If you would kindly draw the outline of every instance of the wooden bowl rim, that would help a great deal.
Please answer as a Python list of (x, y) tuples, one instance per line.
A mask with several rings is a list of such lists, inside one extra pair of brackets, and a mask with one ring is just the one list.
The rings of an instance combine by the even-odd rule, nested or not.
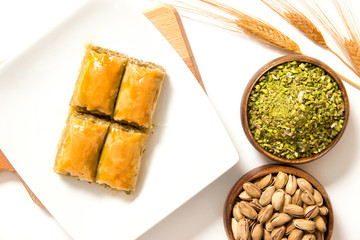
[[(294, 54), (280, 57), (273, 60), (266, 64), (257, 71), (252, 77), (248, 83), (244, 91), (240, 106), (240, 115), (242, 126), (246, 136), (250, 142), (255, 148), (257, 150), (272, 160), (282, 163), (289, 164), (301, 164), (306, 163), (312, 161), (321, 157), (331, 150), (336, 144), (339, 140), (343, 134), (346, 128), (349, 118), (350, 106), (348, 97), (347, 92), (343, 83), (338, 74), (327, 65), (321, 61), (317, 59), (308, 56), (300, 55), (295, 55)], [(256, 141), (251, 132), (248, 124), (247, 109), (248, 101), (250, 94), (251, 90), (254, 86), (261, 76), (274, 67), (287, 62), (296, 61), (303, 62), (307, 62), (315, 65), (320, 67), (326, 71), (330, 76), (332, 76), (338, 85), (342, 93), (345, 107), (344, 118), (344, 123), (342, 128), (340, 132), (324, 150), (319, 153), (313, 155), (309, 157), (294, 159), (292, 160), (280, 157), (277, 156), (268, 152), (260, 146), (260, 144)]]
[(234, 240), (232, 233), (231, 226), (231, 220), (232, 210), (235, 203), (238, 199), (238, 196), (243, 189), (243, 184), (246, 182), (253, 181), (270, 173), (277, 173), (281, 171), (287, 174), (291, 174), (305, 179), (309, 181), (315, 189), (319, 191), (322, 196), (323, 196), (324, 204), (329, 210), (328, 216), (327, 229), (325, 237), (325, 240), (330, 240), (333, 231), (334, 219), (334, 215), (333, 210), (330, 199), (325, 189), (312, 175), (298, 167), (280, 164), (268, 164), (255, 168), (251, 170), (245, 174), (233, 185), (226, 198), (223, 211), (223, 222), (225, 230), (227, 236), (229, 240)]

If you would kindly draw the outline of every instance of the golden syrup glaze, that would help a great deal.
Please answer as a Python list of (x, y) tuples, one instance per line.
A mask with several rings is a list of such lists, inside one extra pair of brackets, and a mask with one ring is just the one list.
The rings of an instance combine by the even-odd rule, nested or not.
[(62, 174), (69, 174), (83, 180), (89, 181), (93, 181), (95, 177), (101, 148), (104, 142), (109, 125), (110, 124), (103, 121), (97, 122), (87, 119), (80, 118), (74, 114), (70, 118), (68, 132), (67, 132), (62, 144), (62, 149), (58, 157), (55, 169), (56, 172)]
[(146, 141), (148, 137), (147, 133), (136, 132), (136, 131), (123, 128), (116, 124), (111, 124), (104, 146), (101, 154), (96, 178), (96, 182), (100, 184), (104, 184), (116, 189), (130, 192), (135, 190), (137, 180), (141, 163), (141, 159), (144, 151)]

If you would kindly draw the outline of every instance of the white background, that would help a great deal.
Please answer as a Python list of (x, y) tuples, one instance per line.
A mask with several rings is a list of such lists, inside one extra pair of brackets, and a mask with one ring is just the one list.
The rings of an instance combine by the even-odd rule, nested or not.
[[(211, 26), (183, 18), (184, 25), (210, 99), (220, 115), (241, 157), (238, 164), (142, 236), (140, 239), (226, 239), (222, 223), (222, 208), (226, 194), (235, 181), (252, 168), (272, 162), (256, 152), (247, 140), (241, 128), (240, 115), (240, 103), (243, 90), (253, 73), (268, 61), (288, 53), (273, 48), (237, 34), (227, 32)], [(356, 105), (360, 100), (360, 91), (345, 83), (349, 95), (351, 108), (348, 126), (343, 137), (331, 152), (317, 161), (299, 167), (309, 172), (325, 187), (332, 201), (335, 217), (333, 239), (358, 239), (357, 217), (360, 213), (356, 200), (359, 196), (360, 167), (359, 154), (360, 131), (357, 123), (360, 122), (360, 111)], [(5, 60), (20, 52), (82, 5), (86, 1), (52, 1), (36, 0), (30, 1), (18, 0), (10, 1), (0, 0), (0, 61)], [(45, 211), (33, 203), (17, 177), (10, 173), (0, 172), (0, 239), (72, 239), (63, 228)], [(264, 19), (285, 33), (298, 43), (305, 54), (319, 59), (360, 85), (360, 79), (349, 71), (341, 62), (329, 52), (314, 44), (270, 10), (259, 1), (240, 1), (231, 0), (223, 2)], [(155, 4), (144, 0), (138, 3), (139, 9), (145, 9)], [(359, 12), (359, 4), (354, 11)]]

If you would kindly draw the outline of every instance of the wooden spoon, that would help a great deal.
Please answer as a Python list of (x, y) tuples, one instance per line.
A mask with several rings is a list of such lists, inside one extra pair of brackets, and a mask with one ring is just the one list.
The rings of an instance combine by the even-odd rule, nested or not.
[(0, 171), (8, 171), (13, 173), (17, 175), (22, 182), (28, 193), (33, 201), (39, 206), (43, 208), (44, 208), (44, 206), (41, 202), (30, 189), (17, 172), (8, 160), (1, 150), (0, 151)]

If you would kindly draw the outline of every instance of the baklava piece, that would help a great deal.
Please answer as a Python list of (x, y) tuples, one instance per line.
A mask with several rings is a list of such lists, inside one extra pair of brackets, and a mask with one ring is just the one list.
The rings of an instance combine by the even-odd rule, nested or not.
[(128, 60), (127, 56), (111, 50), (87, 44), (85, 47), (85, 54), (77, 81), (75, 87), (72, 99), (70, 105), (74, 107), (79, 111), (86, 111), (97, 114), (111, 116), (113, 112), (115, 102), (125, 67)]
[(145, 147), (146, 141), (148, 137), (147, 133), (140, 132), (133, 129), (122, 126), (118, 124), (111, 124), (105, 142), (100, 158), (99, 164), (96, 177), (96, 182), (100, 184), (106, 185), (118, 190), (122, 190), (127, 192), (131, 192), (135, 191), (137, 181), (141, 163), (141, 161)]
[(85, 180), (90, 182), (94, 181), (97, 169), (101, 149), (103, 145), (110, 123), (88, 114), (81, 114), (71, 109), (69, 115), (65, 129), (64, 129), (62, 138), (59, 144), (58, 152), (56, 157), (54, 169), (57, 173), (76, 177), (81, 180)]
[(155, 64), (134, 59), (129, 59), (126, 68), (120, 88), (114, 112), (114, 119), (119, 122), (131, 125), (140, 128), (147, 128), (151, 127), (153, 114), (161, 88), (164, 76), (165, 76), (165, 71), (162, 67)]

